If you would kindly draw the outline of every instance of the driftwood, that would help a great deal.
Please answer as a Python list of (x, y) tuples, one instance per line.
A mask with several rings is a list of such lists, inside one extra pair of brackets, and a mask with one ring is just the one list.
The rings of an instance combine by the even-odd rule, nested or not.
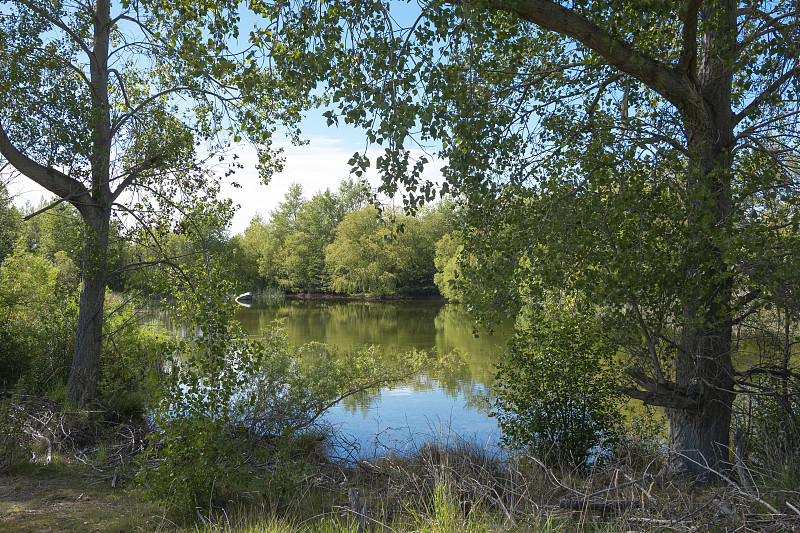
[(354, 519), (357, 524), (359, 533), (365, 533), (367, 526), (367, 520), (366, 497), (362, 499), (357, 489), (351, 488), (348, 493), (349, 499), (349, 507)]

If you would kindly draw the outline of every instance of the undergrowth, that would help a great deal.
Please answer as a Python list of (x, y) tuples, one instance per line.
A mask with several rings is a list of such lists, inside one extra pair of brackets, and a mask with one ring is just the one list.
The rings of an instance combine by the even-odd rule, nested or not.
[[(235, 533), (266, 532), (273, 533), (362, 531), (441, 533), (628, 531), (759, 531), (800, 531), (800, 491), (783, 486), (783, 480), (753, 461), (748, 466), (758, 484), (745, 489), (734, 470), (722, 484), (704, 487), (670, 479), (662, 473), (664, 461), (654, 446), (631, 446), (617, 454), (615, 462), (592, 471), (565, 463), (549, 464), (528, 453), (502, 454), (450, 436), (419, 441), (402, 455), (385, 450), (379, 456), (346, 462), (330, 460), (324, 452), (320, 434), (287, 440), (279, 461), (268, 466), (275, 470), (298, 468), (292, 499), (277, 499), (267, 490), (258, 490), (244, 498), (198, 509), (180, 517), (140, 498), (134, 481), (147, 427), (84, 410), (72, 412), (51, 401), (18, 398), (4, 400), (2, 415), (24, 420), (17, 433), (26, 437), (18, 448), (16, 464), (4, 463), (3, 478), (41, 476), (42, 468), (49, 468), (48, 478), (36, 481), (46, 494), (48, 479), (76, 479), (76, 472), (84, 472), (94, 490), (91, 504), (99, 516), (103, 505), (112, 505), (146, 509), (149, 516), (136, 527), (130, 529), (131, 515), (119, 516), (128, 526), (108, 525), (109, 530), (230, 532)], [(266, 487), (268, 468), (250, 470), (252, 487)], [(36, 435), (46, 436), (53, 455), (46, 467), (48, 443)], [(0, 529), (9, 513), (0, 507)], [(58, 531), (59, 514), (53, 513), (52, 525)], [(45, 523), (41, 514), (36, 516), (37, 526)]]

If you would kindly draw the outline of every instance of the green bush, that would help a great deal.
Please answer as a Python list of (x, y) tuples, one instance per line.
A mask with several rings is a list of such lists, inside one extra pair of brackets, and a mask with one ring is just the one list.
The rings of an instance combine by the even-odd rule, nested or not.
[(77, 320), (78, 292), (77, 268), (64, 252), (57, 252), (53, 260), (32, 254), (23, 241), (19, 241), (11, 255), (5, 258), (0, 268), (0, 312), (3, 318), (0, 327), (0, 374), (3, 388), (19, 387), (29, 393), (40, 394), (56, 388), (65, 382), (70, 368)]
[(537, 314), (527, 326), (519, 328), (509, 344), (505, 358), (499, 367), (496, 395), (495, 415), (503, 432), (503, 441), (506, 445), (527, 448), (546, 459), (554, 459), (582, 465), (607, 459), (617, 439), (614, 429), (619, 418), (620, 397), (616, 390), (616, 382), (610, 370), (616, 350), (597, 330), (591, 317), (571, 309), (563, 308)]
[(358, 349), (339, 353), (324, 345), (313, 343), (296, 349), (289, 345), (284, 330), (278, 324), (266, 329), (258, 339), (247, 338), (233, 317), (228, 285), (209, 276), (197, 281), (190, 290), (177, 296), (171, 318), (191, 335), (177, 342), (168, 362), (170, 370), (164, 378), (153, 417), (154, 429), (138, 478), (142, 492), (178, 512), (193, 513), (196, 508), (210, 510), (254, 497), (280, 502), (295, 494), (308, 457), (308, 442), (318, 441), (320, 416), (344, 397), (408, 374), (422, 356), (415, 353), (403, 358), (404, 364), (384, 365), (374, 349)]
[[(158, 382), (163, 376), (166, 354), (174, 352), (177, 341), (174, 336), (151, 326), (141, 324), (141, 318), (137, 313), (135, 305), (120, 303), (120, 306), (107, 315), (104, 321), (105, 347), (99, 373), (97, 395), (98, 401), (107, 409), (127, 418), (140, 416), (153, 406), (156, 397)], [(114, 301), (114, 296), (108, 295), (107, 300)]]
[[(151, 435), (149, 451), (143, 456), (142, 467), (137, 477), (142, 493), (164, 503), (176, 513), (192, 513), (197, 508), (210, 510), (245, 500), (251, 496), (279, 499), (294, 491), (303, 465), (281, 460), (288, 453), (290, 432), (280, 424), (274, 425), (275, 434), (258, 433), (246, 425), (246, 415), (255, 403), (254, 395), (246, 393), (255, 383), (274, 382), (276, 390), (282, 390), (293, 374), (292, 364), (265, 366), (264, 361), (287, 361), (289, 351), (283, 337), (274, 334), (261, 341), (247, 339), (233, 317), (228, 284), (214, 281), (213, 274), (197, 281), (192, 291), (179, 295), (172, 317), (194, 335), (178, 342), (168, 360), (170, 371), (165, 377), (153, 418), (156, 431)], [(271, 464), (282, 464), (281, 468), (265, 468)], [(288, 411), (275, 406), (277, 412)], [(273, 376), (280, 369), (284, 374)]]

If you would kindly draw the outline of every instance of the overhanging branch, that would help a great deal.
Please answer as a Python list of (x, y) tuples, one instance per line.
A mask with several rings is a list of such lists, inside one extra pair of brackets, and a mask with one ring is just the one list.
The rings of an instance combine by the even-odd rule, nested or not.
[(18, 150), (9, 139), (5, 130), (0, 122), (0, 152), (7, 161), (22, 174), (60, 198), (75, 204), (90, 205), (96, 205), (87, 188), (77, 180), (53, 168), (42, 165), (33, 160)]
[(641, 388), (620, 387), (619, 391), (632, 398), (637, 399), (648, 405), (653, 405), (682, 410), (698, 406), (701, 399), (701, 390), (700, 386), (680, 387), (673, 382), (665, 382), (661, 383), (648, 377), (640, 369), (629, 369), (627, 372)]
[[(491, 9), (513, 13), (525, 20), (531, 22), (544, 29), (555, 32), (575, 40), (602, 56), (609, 64), (639, 80), (665, 98), (682, 111), (690, 111), (696, 116), (705, 114), (695, 88), (683, 73), (633, 47), (630, 43), (612, 36), (609, 32), (574, 11), (549, 0), (489, 0), (488, 4)], [(453, 4), (463, 4), (466, 0), (447, 0)]]

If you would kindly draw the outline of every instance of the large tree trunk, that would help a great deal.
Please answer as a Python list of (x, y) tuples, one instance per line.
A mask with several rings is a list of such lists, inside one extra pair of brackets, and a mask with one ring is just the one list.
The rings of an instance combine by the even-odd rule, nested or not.
[(68, 384), (69, 394), (72, 400), (83, 403), (94, 399), (95, 395), (102, 348), (102, 335), (105, 292), (108, 277), (107, 259), (112, 193), (110, 187), (112, 132), (109, 100), (108, 69), (109, 45), (111, 28), (110, 9), (110, 0), (96, 0), (93, 16), (94, 38), (93, 55), (90, 68), (94, 117), (91, 162), (91, 204), (74, 203), (84, 219), (86, 233), (84, 243), (81, 293), (76, 341)]
[(675, 363), (675, 389), (688, 400), (684, 409), (666, 408), (670, 422), (670, 467), (674, 473), (710, 481), (728, 469), (729, 435), (735, 382), (732, 358), (733, 310), (731, 306), (733, 291), (731, 266), (726, 263), (720, 241), (732, 231), (732, 203), (730, 179), (731, 160), (728, 142), (732, 142), (731, 130), (720, 135), (720, 128), (710, 128), (714, 138), (710, 138), (707, 131), (694, 137), (702, 139), (697, 143), (688, 188), (690, 198), (687, 216), (687, 251), (685, 267), (686, 280), (682, 295), (683, 323)]
[(729, 436), (733, 401), (735, 397), (733, 390), (734, 383), (731, 356), (731, 328), (728, 322), (712, 330), (689, 326), (685, 327), (679, 350), (676, 372), (676, 385), (695, 401), (685, 409), (665, 409), (670, 421), (669, 445), (670, 449), (669, 468), (672, 473), (704, 481), (714, 480), (729, 469)]
[(670, 465), (673, 472), (711, 481), (728, 468), (731, 414), (734, 398), (734, 373), (731, 356), (733, 323), (731, 266), (726, 263), (720, 241), (732, 231), (733, 199), (731, 189), (732, 150), (735, 142), (731, 107), (732, 75), (730, 61), (736, 39), (735, 1), (725, 0), (718, 4), (701, 7), (701, 19), (708, 29), (701, 35), (696, 79), (702, 98), (702, 112), (683, 114), (690, 158), (687, 180), (687, 230), (686, 285), (682, 294), (684, 318), (675, 367), (675, 381), (678, 389), (694, 399), (685, 409), (665, 409), (670, 421)]
[(86, 221), (85, 227), (86, 233), (83, 252), (83, 264), (79, 311), (76, 340), (70, 374), (67, 385), (70, 398), (82, 404), (94, 399), (102, 350), (103, 312), (106, 287), (108, 277), (107, 266), (107, 251), (108, 245), (110, 212), (100, 209), (94, 209), (94, 218)]

